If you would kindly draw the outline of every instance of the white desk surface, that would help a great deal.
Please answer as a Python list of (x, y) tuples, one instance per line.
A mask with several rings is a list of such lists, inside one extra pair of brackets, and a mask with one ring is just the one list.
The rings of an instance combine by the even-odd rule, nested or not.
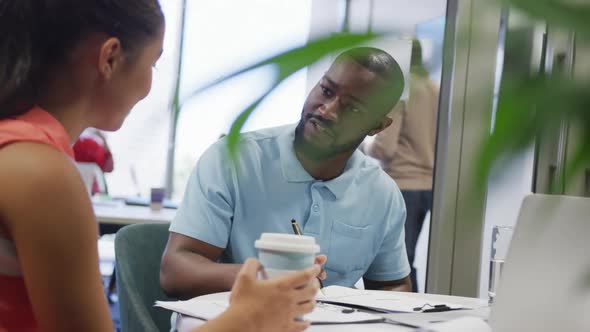
[(162, 209), (158, 211), (152, 211), (150, 207), (125, 205), (123, 202), (107, 202), (93, 203), (94, 212), (98, 223), (109, 224), (117, 224), (124, 225), (147, 222), (171, 222), (175, 216), (176, 210), (174, 209)]
[[(462, 305), (466, 307), (476, 308), (476, 310), (463, 310), (451, 311), (443, 313), (435, 313), (439, 319), (442, 314), (448, 314), (448, 319), (458, 318), (464, 315), (466, 316), (473, 312), (472, 316), (482, 316), (482, 309), (486, 317), (488, 312), (487, 301), (482, 299), (430, 294), (408, 293), (413, 297), (432, 301), (449, 302)], [(415, 328), (405, 326), (381, 323), (376, 324), (349, 324), (327, 325), (313, 325), (305, 331), (312, 332), (354, 332), (358, 331), (367, 332), (384, 332), (407, 331), (414, 331)], [(177, 326), (178, 332), (188, 332), (204, 323), (201, 319), (183, 316), (179, 315), (177, 319)], [(410, 314), (413, 315), (423, 315), (420, 313)], [(390, 317), (395, 317), (396, 313)]]

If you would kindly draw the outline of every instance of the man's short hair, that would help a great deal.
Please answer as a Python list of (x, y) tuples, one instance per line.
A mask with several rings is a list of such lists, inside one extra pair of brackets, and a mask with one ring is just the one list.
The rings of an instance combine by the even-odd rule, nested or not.
[(334, 62), (335, 63), (345, 60), (351, 60), (366, 68), (368, 70), (376, 74), (386, 82), (388, 87), (387, 100), (392, 101), (394, 104), (398, 102), (402, 94), (404, 87), (404, 76), (401, 68), (395, 59), (388, 53), (380, 49), (372, 47), (357, 47), (348, 50), (338, 55)]

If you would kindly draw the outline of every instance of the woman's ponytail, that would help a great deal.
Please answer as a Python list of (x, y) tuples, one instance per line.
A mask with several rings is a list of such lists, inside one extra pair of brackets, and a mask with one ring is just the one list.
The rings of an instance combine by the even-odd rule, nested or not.
[(33, 85), (35, 73), (38, 62), (36, 57), (45, 52), (40, 47), (39, 38), (39, 29), (42, 20), (40, 16), (43, 12), (43, 0), (0, 0), (0, 118), (6, 118), (25, 111), (29, 106), (27, 101), (35, 89)]

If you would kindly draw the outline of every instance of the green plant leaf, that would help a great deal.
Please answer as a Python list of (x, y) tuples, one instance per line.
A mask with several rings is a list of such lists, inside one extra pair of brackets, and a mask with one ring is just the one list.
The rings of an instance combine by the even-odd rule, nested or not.
[(239, 142), (241, 129), (249, 117), (262, 101), (273, 91), (275, 87), (273, 86), (265, 92), (262, 96), (258, 98), (243, 111), (237, 117), (232, 124), (230, 131), (227, 137), (227, 145), (231, 160), (236, 161), (237, 159), (237, 154), (239, 147)]
[(539, 92), (540, 88), (531, 84), (535, 82), (506, 80), (501, 91), (496, 116), (496, 120), (494, 129), (488, 139), (484, 141), (483, 145), (480, 149), (480, 154), (476, 176), (477, 186), (485, 186), (489, 172), (496, 160), (504, 156), (516, 153), (526, 147), (534, 138), (537, 129), (534, 124), (535, 115), (536, 110), (534, 106), (535, 97)]
[(476, 175), (476, 182), (478, 186), (485, 185), (490, 169), (497, 160), (514, 155), (529, 147), (534, 140), (541, 135), (548, 132), (556, 132), (563, 120), (577, 121), (586, 125), (584, 133), (589, 136), (583, 143), (577, 152), (569, 173), (577, 171), (590, 157), (590, 101), (585, 84), (560, 77), (538, 77), (522, 79), (506, 78), (502, 83), (502, 88), (499, 98), (495, 127), (491, 135), (484, 142), (481, 148)]
[(584, 143), (581, 144), (574, 153), (572, 157), (571, 156), (572, 160), (566, 167), (564, 182), (566, 188), (569, 186), (578, 173), (580, 171), (586, 166), (590, 165), (590, 128), (586, 128), (584, 131)]

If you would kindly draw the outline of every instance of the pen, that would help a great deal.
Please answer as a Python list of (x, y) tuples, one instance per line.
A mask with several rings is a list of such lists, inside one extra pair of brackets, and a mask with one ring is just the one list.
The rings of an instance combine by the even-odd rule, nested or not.
[[(292, 219), (291, 222), (292, 227), (295, 235), (303, 235), (299, 226), (295, 219)], [(323, 290), (323, 284), (321, 279), (317, 278), (320, 284), (320, 290), (325, 297), (325, 294)], [(322, 270), (323, 272), (323, 267)]]
[(300, 229), (298, 224), (295, 219), (292, 219), (291, 222), (292, 227), (295, 235), (302, 235), (302, 233)]

